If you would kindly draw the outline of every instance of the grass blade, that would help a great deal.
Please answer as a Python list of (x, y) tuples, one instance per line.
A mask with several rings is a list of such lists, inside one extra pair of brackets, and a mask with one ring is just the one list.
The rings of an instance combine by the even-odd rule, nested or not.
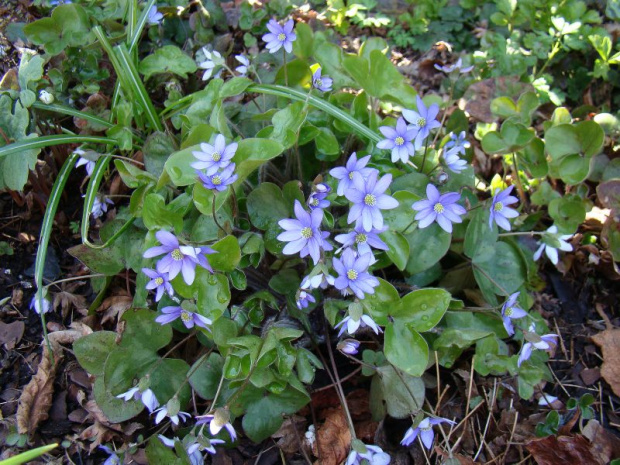
[(0, 461), (0, 465), (19, 465), (31, 461), (56, 448), (59, 444), (54, 443), (21, 453), (17, 455), (4, 460)]
[(114, 124), (108, 121), (93, 115), (62, 105), (56, 104), (44, 104), (39, 102), (35, 102), (32, 106), (38, 110), (45, 110), (54, 112), (83, 119), (110, 128), (114, 126)]
[(247, 92), (254, 92), (268, 94), (303, 102), (307, 102), (311, 105), (338, 119), (351, 127), (354, 131), (376, 143), (383, 139), (381, 136), (354, 118), (346, 112), (324, 100), (314, 96), (283, 86), (277, 85), (255, 84), (247, 88)]
[(0, 158), (10, 155), (16, 154), (26, 150), (38, 149), (51, 146), (66, 144), (83, 144), (87, 143), (96, 144), (118, 145), (115, 140), (107, 137), (78, 135), (63, 135), (56, 135), (44, 136), (31, 139), (23, 139), (0, 148)]

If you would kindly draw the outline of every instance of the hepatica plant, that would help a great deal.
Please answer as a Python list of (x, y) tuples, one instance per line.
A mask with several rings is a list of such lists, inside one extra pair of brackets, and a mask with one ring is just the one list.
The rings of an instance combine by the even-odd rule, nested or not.
[[(449, 370), (458, 361), (475, 359), (477, 373), (502, 377), (517, 395), (529, 400), (537, 384), (550, 377), (546, 364), (556, 345), (555, 338), (533, 307), (531, 277), (539, 265), (560, 267), (578, 225), (564, 212), (585, 208), (571, 193), (545, 213), (544, 202), (531, 203), (532, 190), (550, 176), (562, 177), (568, 187), (584, 181), (562, 167), (576, 150), (587, 158), (599, 152), (603, 141), (576, 148), (563, 146), (563, 134), (584, 134), (599, 141), (598, 124), (564, 119), (539, 138), (522, 111), (506, 117), (500, 127), (476, 142), (466, 114), (456, 106), (457, 95), (422, 95), (410, 86), (389, 58), (387, 45), (378, 38), (355, 54), (346, 53), (306, 24), (263, 17), (254, 47), (208, 45), (198, 29), (194, 39), (175, 43), (177, 21), (189, 21), (185, 11), (177, 18), (159, 13), (153, 2), (138, 5), (130, 25), (120, 16), (99, 22), (97, 8), (74, 2), (55, 7), (53, 18), (77, 18), (64, 36), (44, 34), (38, 21), (24, 28), (28, 37), (48, 53), (41, 61), (62, 53), (72, 58), (82, 45), (110, 62), (118, 79), (100, 89), (114, 89), (105, 107), (83, 113), (60, 104), (39, 117), (70, 111), (82, 123), (83, 133), (41, 140), (78, 144), (59, 177), (58, 193), (72, 168), (86, 179), (83, 243), (69, 251), (96, 274), (92, 287), (104, 294), (114, 279), (131, 288), (133, 303), (118, 323), (80, 339), (73, 345), (78, 361), (94, 378), (94, 401), (113, 424), (140, 417), (140, 423), (167, 424), (163, 437), (152, 434), (146, 452), (167, 461), (185, 453), (198, 462), (244, 436), (259, 443), (278, 431), (284, 420), (310, 402), (309, 390), (322, 387), (323, 379), (341, 380), (342, 363), (361, 364), (356, 386), (372, 385), (371, 409), (377, 421), (386, 415), (415, 422), (394, 444), (368, 445), (353, 437), (347, 463), (388, 463), (394, 447), (414, 447), (417, 437), (430, 450), (439, 428), (457, 425), (462, 418), (443, 418), (435, 392), (426, 392), (422, 378), (427, 369)], [(52, 77), (64, 72), (48, 62), (49, 79), (24, 80), (35, 91), (50, 83), (60, 103), (81, 97), (65, 82)], [(490, 185), (475, 177), (471, 161), (474, 143), (501, 167)], [(15, 118), (28, 118), (28, 95), (6, 91), (0, 97), (0, 104), (14, 109)], [(460, 59), (437, 69), (463, 88), (473, 79)], [(32, 308), (45, 318), (50, 288), (41, 281)], [(119, 178), (130, 198), (101, 203)], [(343, 390), (337, 390), (345, 412), (347, 408)], [(31, 137), (12, 131), (14, 141)], [(329, 377), (315, 377), (318, 369), (329, 372)], [(95, 204), (97, 220), (88, 216)]]

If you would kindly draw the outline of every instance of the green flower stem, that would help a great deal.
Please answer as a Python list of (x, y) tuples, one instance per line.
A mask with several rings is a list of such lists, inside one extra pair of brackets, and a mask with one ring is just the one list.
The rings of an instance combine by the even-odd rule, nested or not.
[(503, 292), (507, 297), (511, 294), (507, 291), (498, 283), (487, 273), (480, 267), (474, 263), (472, 261), (471, 264), (474, 269), (475, 268), (481, 273), (494, 285)]
[(213, 197), (212, 208), (212, 213), (214, 221), (218, 228), (226, 235), (228, 234), (226, 230), (222, 227), (218, 221), (216, 213), (216, 196), (215, 193)]
[(427, 138), (421, 166), (420, 169), (420, 173), (424, 174), (424, 168), (428, 150), (429, 144), (429, 139)]
[(44, 104), (40, 102), (36, 102), (31, 106), (38, 110), (49, 111), (70, 116), (71, 116), (90, 121), (90, 122), (111, 128), (114, 127), (114, 124), (104, 119), (88, 113), (77, 110), (73, 108), (58, 104)]
[(283, 67), (284, 71), (285, 83), (286, 87), (288, 87), (288, 81), (287, 64), (286, 55), (286, 51), (283, 46), (282, 48), (283, 56)]
[(57, 285), (61, 283), (74, 281), (91, 278), (96, 277), (102, 277), (106, 276), (106, 275), (99, 273), (94, 273), (96, 274), (92, 274), (81, 276), (77, 276), (63, 279), (51, 282), (45, 286), (49, 287), (53, 285)]
[(188, 383), (190, 378), (193, 374), (208, 357), (213, 349), (210, 349), (197, 360), (188, 372), (184, 380), (177, 389), (172, 398), (174, 398), (178, 396), (182, 388)]
[(341, 404), (344, 410), (346, 415), (349, 428), (351, 433), (352, 439), (356, 439), (356, 435), (353, 421), (346, 401), (346, 397), (343, 390), (341, 381), (338, 373), (337, 368), (333, 354), (331, 343), (329, 336), (329, 330), (325, 331), (327, 347), (332, 368), (335, 379), (335, 386), (340, 396), (341, 400)]
[(411, 398), (413, 402), (418, 409), (420, 411), (422, 407), (418, 404), (414, 394), (411, 390), (409, 386), (402, 375), (401, 370), (397, 367), (390, 363), (390, 364), (401, 381), (405, 387)]
[(547, 233), (544, 231), (530, 231), (526, 232), (515, 232), (499, 233), (497, 237), (519, 236), (523, 236), (544, 235)]
[(211, 403), (210, 407), (209, 412), (204, 413), (207, 414), (211, 411), (213, 411), (216, 405), (218, 399), (221, 392), (221, 387), (222, 389), (224, 379), (225, 379), (224, 375), (224, 371), (222, 371), (222, 373), (216, 392), (212, 402)]

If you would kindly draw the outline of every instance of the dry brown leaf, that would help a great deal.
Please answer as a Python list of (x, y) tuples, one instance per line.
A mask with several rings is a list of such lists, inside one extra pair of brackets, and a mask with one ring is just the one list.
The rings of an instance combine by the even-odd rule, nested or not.
[(549, 436), (545, 438), (531, 440), (525, 444), (526, 448), (532, 455), (538, 465), (563, 465), (572, 464), (603, 465), (607, 462), (602, 461), (600, 455), (593, 453), (589, 442), (583, 435), (575, 435), (573, 436)]
[(70, 344), (85, 335), (89, 334), (93, 331), (88, 327), (79, 323), (73, 323), (72, 329), (51, 333), (48, 338), (53, 354), (54, 360), (52, 361), (48, 345), (43, 340), (43, 351), (37, 372), (24, 388), (20, 397), (17, 413), (17, 426), (19, 434), (33, 434), (40, 422), (48, 419), (48, 412), (52, 404), (53, 387), (54, 379), (59, 362), (64, 356), (61, 344)]
[(14, 348), (21, 339), (23, 335), (25, 328), (25, 324), (21, 321), (14, 321), (14, 322), (7, 324), (0, 322), (0, 345), (4, 345), (6, 349), (10, 350)]
[(105, 299), (97, 310), (99, 312), (104, 312), (102, 319), (101, 324), (105, 324), (107, 322), (114, 322), (117, 318), (119, 319), (125, 311), (131, 307), (133, 300), (132, 296), (122, 295), (116, 295)]
[(292, 454), (300, 451), (300, 447), (304, 447), (306, 427), (307, 422), (305, 418), (297, 415), (290, 416), (292, 417), (287, 417), (278, 431), (272, 435), (272, 438), (278, 439), (277, 446), (283, 451), (288, 454)]
[(616, 395), (620, 395), (620, 329), (608, 329), (592, 337), (593, 342), (601, 348), (604, 362), (601, 367), (601, 374), (605, 380), (610, 386)]
[(338, 465), (342, 463), (348, 455), (352, 438), (343, 409), (340, 407), (324, 411), (325, 421), (319, 428), (316, 435), (316, 441), (313, 445), (313, 454), (320, 458), (320, 465)]
[(67, 315), (72, 306), (75, 307), (78, 312), (84, 315), (87, 314), (87, 306), (85, 296), (73, 293), (85, 283), (82, 280), (77, 282), (63, 283), (61, 287), (61, 291), (54, 295), (52, 305), (55, 311), (60, 309), (63, 316)]
[(607, 463), (611, 460), (620, 456), (620, 439), (613, 434), (609, 432), (596, 420), (590, 420), (583, 429), (583, 433), (591, 442), (591, 449), (593, 453), (599, 456), (604, 463)]

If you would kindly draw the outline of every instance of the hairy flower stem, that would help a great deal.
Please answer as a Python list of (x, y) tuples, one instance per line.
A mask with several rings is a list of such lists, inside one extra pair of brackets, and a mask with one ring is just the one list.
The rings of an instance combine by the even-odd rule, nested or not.
[(183, 387), (188, 383), (190, 378), (194, 373), (200, 366), (208, 357), (211, 353), (213, 349), (210, 349), (197, 360), (192, 367), (188, 372), (185, 378), (176, 391), (172, 397), (172, 398), (177, 397)]
[(423, 174), (424, 172), (424, 168), (428, 150), (429, 144), (429, 140), (427, 139), (425, 146), (425, 148), (421, 165), (420, 172), (421, 173)]
[(287, 68), (286, 51), (284, 47), (282, 48), (283, 56), (283, 65), (285, 81), (285, 86), (288, 87), (288, 73)]
[(184, 343), (196, 334), (196, 331), (192, 331), (185, 337), (176, 344), (169, 350), (158, 360), (151, 367), (144, 376), (148, 376), (174, 351)]
[(215, 223), (222, 232), (226, 235), (228, 234), (226, 230), (222, 227), (218, 221), (216, 213), (216, 194), (214, 194), (212, 206), (212, 210), (213, 218)]
[(92, 274), (81, 276), (77, 276), (63, 279), (51, 282), (44, 287), (48, 287), (53, 285), (57, 285), (61, 283), (91, 278), (97, 277), (101, 277), (105, 276), (104, 274), (96, 273), (97, 274)]
[(325, 331), (329, 356), (331, 364), (334, 374), (336, 386), (340, 394), (341, 399), (341, 403), (346, 415), (349, 428), (353, 439), (356, 439), (356, 435), (352, 418), (349, 411), (345, 396), (337, 369), (331, 345), (331, 342), (328, 331)]
[(520, 199), (522, 204), (526, 205), (527, 201), (525, 193), (519, 174), (518, 160), (518, 156), (515, 152), (512, 157), (513, 159), (512, 170), (519, 193)]
[(219, 382), (215, 395), (212, 402), (211, 403), (210, 407), (210, 411), (213, 411), (220, 394), (224, 379), (225, 379), (224, 374), (222, 371), (222, 375)]

